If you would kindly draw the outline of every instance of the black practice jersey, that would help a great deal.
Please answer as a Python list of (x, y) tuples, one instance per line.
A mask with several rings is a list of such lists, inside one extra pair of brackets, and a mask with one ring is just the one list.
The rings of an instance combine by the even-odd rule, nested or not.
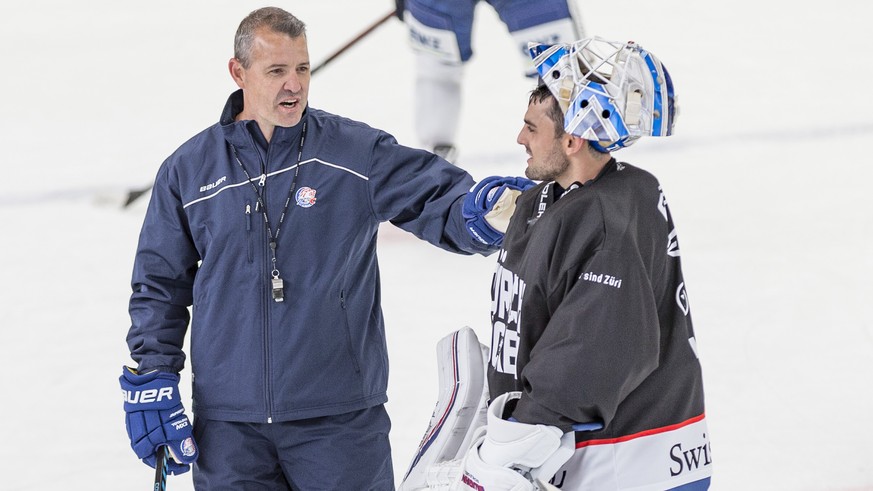
[(649, 172), (611, 159), (595, 179), (564, 191), (552, 182), (541, 184), (521, 194), (503, 243), (492, 285), (492, 339), (488, 377), (492, 398), (507, 391), (522, 391), (522, 397), (512, 415), (521, 422), (553, 425), (568, 431), (573, 423), (603, 422), (603, 430), (579, 433), (576, 440), (613, 439), (676, 425), (704, 415), (704, 401), (701, 370), (697, 355), (688, 299), (680, 264), (680, 251), (673, 222), (658, 181)]

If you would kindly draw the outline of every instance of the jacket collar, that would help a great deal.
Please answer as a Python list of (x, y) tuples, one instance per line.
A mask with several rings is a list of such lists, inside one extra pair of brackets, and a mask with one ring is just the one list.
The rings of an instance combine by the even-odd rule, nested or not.
[[(239, 148), (249, 148), (256, 140), (259, 146), (266, 147), (266, 141), (257, 124), (251, 120), (236, 121), (235, 117), (243, 111), (243, 89), (238, 89), (229, 96), (220, 117), (219, 123), (228, 142)], [(310, 111), (307, 106), (300, 121), (297, 125), (290, 127), (275, 127), (270, 143), (282, 145), (295, 145), (299, 141), (303, 120), (308, 117)]]

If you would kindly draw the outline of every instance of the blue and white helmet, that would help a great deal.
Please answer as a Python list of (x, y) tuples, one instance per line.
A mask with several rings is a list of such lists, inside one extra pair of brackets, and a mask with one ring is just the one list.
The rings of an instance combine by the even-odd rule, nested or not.
[(629, 146), (642, 136), (670, 136), (678, 109), (672, 81), (666, 68), (657, 58), (637, 44), (607, 41), (598, 37), (593, 37), (566, 44), (549, 45), (529, 43), (529, 51), (540, 77), (555, 97), (564, 113), (564, 128), (567, 132), (590, 141), (595, 149), (605, 152)]

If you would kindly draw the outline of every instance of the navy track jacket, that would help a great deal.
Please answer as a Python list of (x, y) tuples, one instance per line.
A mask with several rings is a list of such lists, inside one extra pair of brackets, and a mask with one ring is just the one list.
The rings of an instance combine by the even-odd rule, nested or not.
[[(208, 419), (248, 422), (285, 421), (351, 412), (386, 402), (388, 367), (376, 250), (378, 225), (385, 220), (447, 251), (464, 254), (494, 252), (470, 237), (461, 214), (462, 201), (474, 182), (466, 172), (427, 152), (399, 145), (391, 135), (366, 125), (309, 107), (296, 127), (277, 127), (268, 146), (252, 121), (233, 121), (242, 108), (242, 91), (231, 94), (219, 122), (185, 143), (163, 163), (158, 173), (142, 229), (133, 269), (128, 343), (139, 370), (182, 371), (185, 361), (183, 346), (190, 319), (190, 348), (195, 415)], [(272, 256), (264, 217), (253, 185), (262, 192), (272, 233), (277, 235), (276, 266), (285, 282), (283, 303), (274, 302), (271, 295)], [(294, 190), (281, 228), (278, 223), (296, 173)], [(298, 153), (305, 121), (306, 133), (298, 169)]]

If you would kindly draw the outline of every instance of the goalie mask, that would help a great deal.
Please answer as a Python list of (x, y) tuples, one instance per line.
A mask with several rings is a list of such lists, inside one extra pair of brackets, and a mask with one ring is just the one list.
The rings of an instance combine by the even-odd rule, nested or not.
[(594, 148), (602, 152), (613, 151), (630, 145), (642, 136), (670, 136), (678, 108), (672, 82), (665, 66), (649, 52), (633, 42), (619, 43), (595, 37), (580, 40), (570, 44), (549, 45), (529, 43), (529, 51), (541, 79), (556, 98), (564, 114), (564, 131), (589, 141)]

